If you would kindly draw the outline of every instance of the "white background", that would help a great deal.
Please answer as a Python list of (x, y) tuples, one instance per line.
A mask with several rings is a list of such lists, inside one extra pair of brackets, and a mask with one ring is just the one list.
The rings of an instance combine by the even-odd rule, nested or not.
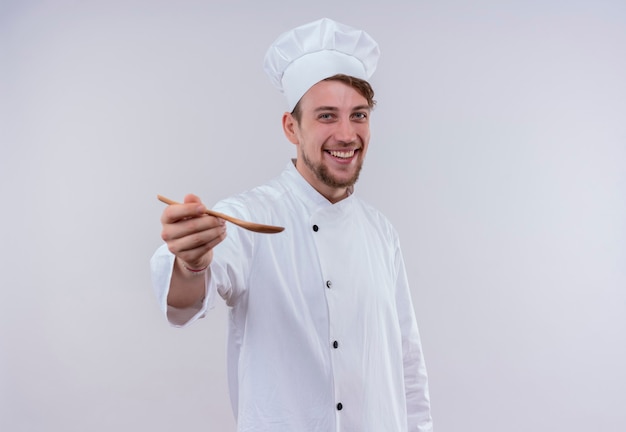
[(367, 30), (381, 45), (382, 57), (372, 82), (377, 92), (370, 151), (357, 193), (387, 214), (401, 234), (430, 376), (436, 432), (623, 432), (626, 428), (626, 3), (621, 0), (557, 1), (290, 1), (19, 1), (0, 1), (0, 255), (0, 431), (234, 431), (225, 378), (225, 307), (222, 303), (208, 318), (183, 331), (168, 327), (151, 292), (148, 261), (160, 242), (158, 193), (180, 200), (188, 191), (197, 193), (209, 204), (273, 178), (296, 152), (281, 133), (280, 119), (286, 104), (262, 71), (262, 58), (269, 44), (284, 30), (325, 16)]

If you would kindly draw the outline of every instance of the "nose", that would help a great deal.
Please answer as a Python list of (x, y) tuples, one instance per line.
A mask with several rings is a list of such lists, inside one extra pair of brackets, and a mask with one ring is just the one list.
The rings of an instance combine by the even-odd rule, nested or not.
[(337, 124), (335, 132), (335, 138), (338, 142), (349, 143), (354, 142), (357, 138), (356, 129), (354, 124), (348, 119), (341, 119)]

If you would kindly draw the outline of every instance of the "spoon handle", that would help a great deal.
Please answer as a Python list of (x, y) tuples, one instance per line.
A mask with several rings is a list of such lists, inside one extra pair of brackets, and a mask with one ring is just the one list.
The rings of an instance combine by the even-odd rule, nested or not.
[[(278, 233), (283, 231), (284, 227), (268, 225), (245, 221), (236, 218), (225, 214), (208, 209), (204, 212), (209, 215), (223, 219), (248, 230), (261, 233)], [(166, 204), (170, 205), (179, 203), (175, 201), (165, 197), (161, 195), (157, 195), (158, 200)]]

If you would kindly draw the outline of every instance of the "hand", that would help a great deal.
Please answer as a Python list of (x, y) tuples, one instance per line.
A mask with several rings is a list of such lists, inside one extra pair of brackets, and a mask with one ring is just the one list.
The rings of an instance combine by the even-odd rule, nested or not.
[(170, 251), (185, 265), (189, 268), (198, 269), (206, 267), (211, 263), (213, 255), (212, 249), (226, 238), (226, 231), (225, 222), (221, 219), (205, 214), (206, 208), (197, 196), (190, 194), (185, 196), (183, 203), (170, 205), (166, 207), (161, 216), (162, 230), (162, 238), (167, 244)]

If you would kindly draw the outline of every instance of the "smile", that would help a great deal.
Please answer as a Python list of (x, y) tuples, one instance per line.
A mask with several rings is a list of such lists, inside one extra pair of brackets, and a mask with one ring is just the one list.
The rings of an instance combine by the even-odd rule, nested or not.
[(352, 150), (345, 151), (331, 150), (326, 150), (328, 151), (326, 152), (335, 157), (344, 159), (348, 159), (353, 157), (356, 151), (355, 149)]

